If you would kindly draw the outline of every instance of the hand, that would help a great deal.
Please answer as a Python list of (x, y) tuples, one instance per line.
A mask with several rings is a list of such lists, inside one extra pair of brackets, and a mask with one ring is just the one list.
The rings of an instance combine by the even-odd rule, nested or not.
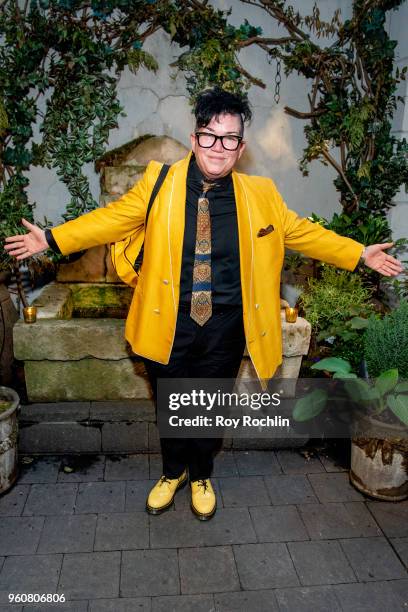
[(397, 259), (383, 252), (388, 248), (392, 247), (394, 243), (385, 243), (381, 244), (376, 244), (365, 247), (362, 257), (366, 266), (386, 276), (396, 276), (403, 271), (403, 266)]
[(46, 240), (44, 230), (32, 224), (23, 218), (21, 223), (30, 231), (23, 235), (18, 235), (7, 237), (5, 240), (5, 244), (4, 249), (18, 260), (22, 260), (41, 252), (47, 250), (49, 246)]

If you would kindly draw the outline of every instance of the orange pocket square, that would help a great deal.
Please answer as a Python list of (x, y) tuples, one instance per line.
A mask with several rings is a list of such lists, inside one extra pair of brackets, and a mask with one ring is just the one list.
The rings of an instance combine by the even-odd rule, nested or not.
[(258, 231), (257, 236), (258, 237), (262, 237), (266, 235), (267, 235), (273, 231), (274, 231), (274, 226), (270, 224), (266, 228), (262, 228)]

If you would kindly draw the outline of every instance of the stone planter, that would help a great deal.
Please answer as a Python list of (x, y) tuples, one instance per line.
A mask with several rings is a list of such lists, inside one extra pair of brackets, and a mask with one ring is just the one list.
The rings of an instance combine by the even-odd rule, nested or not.
[(400, 501), (408, 498), (408, 438), (402, 432), (404, 426), (397, 424), (392, 424), (381, 422), (367, 415), (362, 415), (358, 420), (357, 426), (359, 432), (364, 432), (364, 437), (359, 436), (352, 439), (350, 481), (358, 490), (374, 498), (391, 501)]
[(17, 411), (19, 407), (19, 396), (14, 390), (7, 387), (0, 386), (0, 495), (8, 490), (14, 483), (18, 476), (17, 448), (18, 428)]

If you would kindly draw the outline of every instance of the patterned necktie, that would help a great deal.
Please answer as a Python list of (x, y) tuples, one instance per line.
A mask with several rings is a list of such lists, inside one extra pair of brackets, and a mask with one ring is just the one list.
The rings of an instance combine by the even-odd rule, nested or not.
[(210, 183), (202, 180), (202, 193), (198, 200), (196, 241), (193, 274), (193, 280), (190, 316), (201, 326), (205, 324), (212, 314), (211, 289), (211, 225), (210, 218), (209, 201), (206, 196), (207, 191), (216, 186), (216, 183)]

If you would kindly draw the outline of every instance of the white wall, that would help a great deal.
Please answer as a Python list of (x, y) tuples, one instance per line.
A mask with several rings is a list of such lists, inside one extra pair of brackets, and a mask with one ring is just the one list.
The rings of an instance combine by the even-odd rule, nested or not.
[[(408, 13), (408, 5), (406, 1), (398, 11), (394, 11), (390, 12), (388, 22), (388, 31), (391, 38), (398, 40), (398, 45), (396, 49), (396, 64), (401, 70), (403, 66), (408, 65), (408, 41), (407, 37)], [(390, 211), (389, 215), (394, 239), (404, 237), (408, 238), (408, 196), (403, 186), (394, 200), (396, 205)], [(402, 81), (398, 92), (404, 99), (405, 103), (399, 105), (393, 121), (393, 132), (400, 138), (405, 137), (408, 141), (408, 85), (407, 81)]]
[[(303, 132), (304, 122), (286, 115), (283, 111), (285, 104), (300, 110), (308, 110), (307, 96), (308, 86), (303, 77), (291, 76), (287, 80), (282, 71), (281, 95), (279, 106), (273, 100), (276, 64), (269, 65), (263, 52), (255, 48), (250, 48), (240, 55), (243, 66), (266, 83), (266, 91), (253, 86), (250, 92), (250, 100), (253, 106), (254, 118), (246, 134), (248, 145), (243, 162), (245, 172), (273, 177), (288, 206), (305, 216), (315, 212), (330, 218), (333, 212), (340, 211), (337, 194), (332, 183), (336, 172), (318, 162), (311, 163), (309, 177), (303, 177), (298, 169), (298, 161), (306, 144)], [(177, 49), (171, 46), (167, 35), (159, 33), (147, 41), (146, 48), (157, 57), (160, 67), (156, 75), (142, 69), (136, 76), (125, 69), (119, 84), (119, 97), (128, 116), (119, 118), (119, 128), (110, 133), (109, 148), (114, 148), (144, 133), (166, 134), (189, 146), (189, 134), (193, 126), (191, 111), (186, 94), (184, 77), (181, 73), (174, 78), (174, 71), (167, 66), (177, 57)], [(36, 218), (41, 221), (44, 214), (55, 224), (59, 222), (68, 200), (68, 193), (53, 171), (35, 168), (30, 174), (30, 198), (37, 203)], [(262, 26), (264, 36), (282, 36), (284, 32), (263, 11), (235, 0), (212, 0), (213, 5), (224, 9), (232, 7), (231, 22), (238, 25), (246, 18), (253, 24)], [(399, 13), (391, 18), (391, 33), (401, 41), (401, 63), (407, 56), (408, 44), (404, 37), (407, 9), (406, 4)], [(351, 0), (317, 0), (323, 19), (329, 20), (336, 8), (341, 8), (343, 20), (349, 15)], [(393, 212), (393, 223), (398, 230), (402, 227), (401, 217), (405, 216), (406, 199)], [(99, 196), (99, 181), (90, 164), (86, 171), (90, 179), (94, 198)], [(310, 13), (314, 0), (295, 0), (292, 4), (301, 8), (303, 14)], [(405, 113), (399, 121), (408, 130), (408, 117)]]

